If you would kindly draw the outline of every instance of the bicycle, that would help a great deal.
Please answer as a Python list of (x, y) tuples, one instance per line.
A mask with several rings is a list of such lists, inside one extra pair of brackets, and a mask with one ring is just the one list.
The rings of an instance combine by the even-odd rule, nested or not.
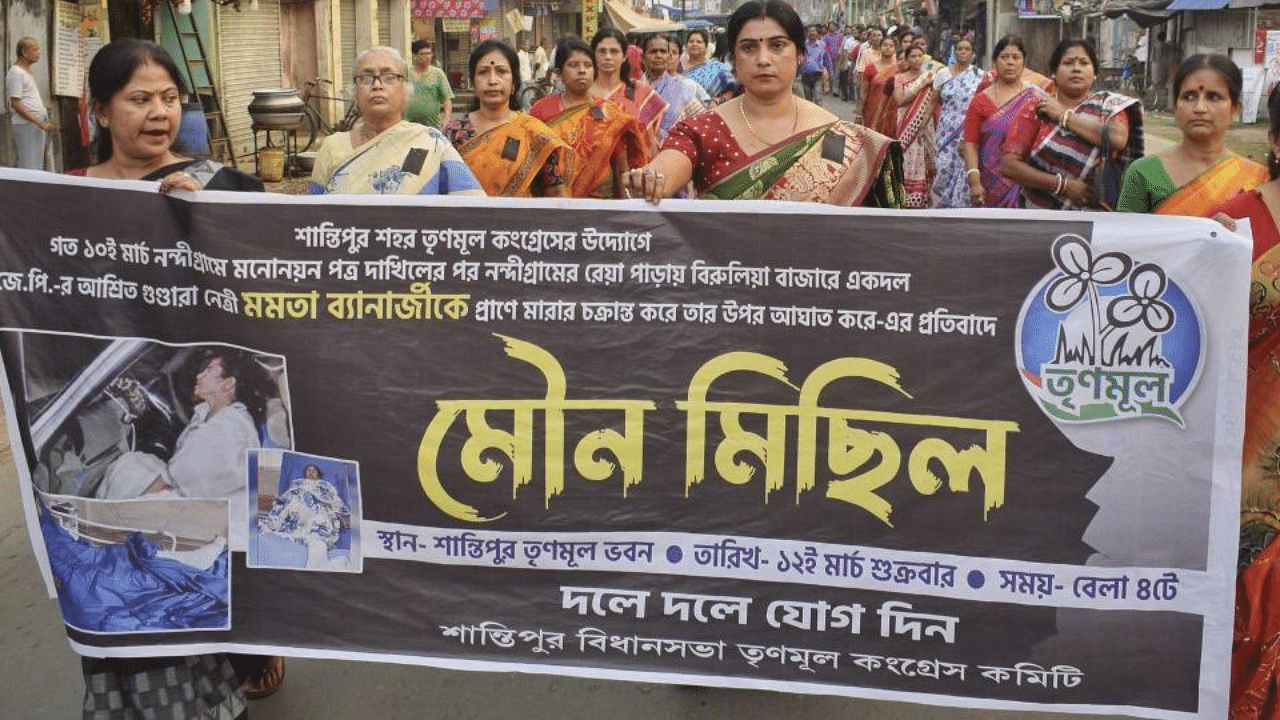
[[(332, 81), (322, 78), (317, 78), (306, 82), (301, 98), (303, 105), (303, 114), (302, 125), (298, 131), (299, 136), (306, 135), (307, 141), (297, 152), (306, 152), (313, 146), (318, 135), (322, 133), (327, 136), (336, 132), (348, 132), (360, 117), (360, 111), (352, 99), (318, 94), (314, 91), (322, 84), (332, 85)], [(340, 121), (331, 125), (310, 101), (314, 99), (322, 101), (337, 100), (348, 104), (346, 113)]]
[(547, 95), (555, 91), (554, 78), (550, 72), (543, 79), (534, 81), (523, 86), (518, 93), (518, 99), (522, 110), (526, 112), (531, 108), (533, 104), (540, 100)]

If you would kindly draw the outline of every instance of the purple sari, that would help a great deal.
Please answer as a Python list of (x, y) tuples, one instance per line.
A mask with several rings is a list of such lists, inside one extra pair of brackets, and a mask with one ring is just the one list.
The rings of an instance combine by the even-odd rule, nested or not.
[(979, 164), (981, 183), (984, 190), (984, 206), (991, 208), (1011, 208), (1020, 207), (1019, 198), (1020, 186), (1004, 177), (1001, 173), (1005, 137), (1028, 103), (1034, 102), (1038, 95), (1038, 89), (1028, 84), (1024, 89), (984, 120), (981, 126), (981, 141), (979, 149)]

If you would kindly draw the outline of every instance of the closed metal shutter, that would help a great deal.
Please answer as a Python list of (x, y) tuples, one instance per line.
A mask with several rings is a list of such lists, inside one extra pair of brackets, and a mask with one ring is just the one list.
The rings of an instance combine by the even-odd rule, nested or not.
[(352, 79), (356, 52), (356, 40), (355, 36), (356, 20), (356, 11), (355, 0), (340, 0), (341, 30), (341, 43), (342, 47), (341, 66), (343, 70), (341, 81), (335, 79), (335, 85), (351, 92), (346, 96), (353, 96)]
[(391, 17), (389, 0), (377, 0), (378, 40), (378, 44), (382, 46), (392, 46), (390, 33)]
[[(233, 150), (240, 162), (240, 168), (251, 172), (255, 167), (252, 121), (247, 109), (253, 98), (253, 90), (288, 86), (283, 74), (280, 48), (281, 28), (279, 0), (259, 0), (259, 10), (249, 10), (246, 2), (238, 12), (228, 7), (218, 6), (218, 41), (221, 72), (221, 99)], [(265, 135), (258, 142), (265, 143)], [(279, 141), (278, 132), (274, 140)]]

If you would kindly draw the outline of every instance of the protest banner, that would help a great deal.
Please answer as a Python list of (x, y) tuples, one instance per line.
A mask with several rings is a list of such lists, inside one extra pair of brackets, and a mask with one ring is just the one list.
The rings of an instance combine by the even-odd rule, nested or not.
[(1115, 712), (1154, 718), (1218, 718), (1225, 712), (1230, 647), (1250, 246), (1204, 219), (1065, 213), (867, 211), (782, 203), (521, 201), (502, 199), (159, 195), (154, 187), (0, 170), (0, 337), (10, 421), (36, 552), (59, 598), (74, 650), (104, 656), (236, 650), (893, 699), (973, 707)]

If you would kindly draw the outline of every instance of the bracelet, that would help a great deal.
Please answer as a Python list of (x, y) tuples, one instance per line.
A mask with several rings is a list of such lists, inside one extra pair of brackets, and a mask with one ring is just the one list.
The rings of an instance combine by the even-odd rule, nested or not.
[(1069, 116), (1073, 113), (1073, 109), (1066, 109), (1061, 116), (1058, 124), (1059, 128), (1063, 129), (1067, 129), (1067, 124)]
[(1057, 186), (1053, 194), (1061, 194), (1064, 188), (1065, 184), (1065, 179), (1063, 175), (1059, 174), (1054, 174), (1057, 179)]
[(965, 176), (966, 178), (974, 173), (980, 173), (980, 170), (977, 168), (970, 168), (966, 170)]

